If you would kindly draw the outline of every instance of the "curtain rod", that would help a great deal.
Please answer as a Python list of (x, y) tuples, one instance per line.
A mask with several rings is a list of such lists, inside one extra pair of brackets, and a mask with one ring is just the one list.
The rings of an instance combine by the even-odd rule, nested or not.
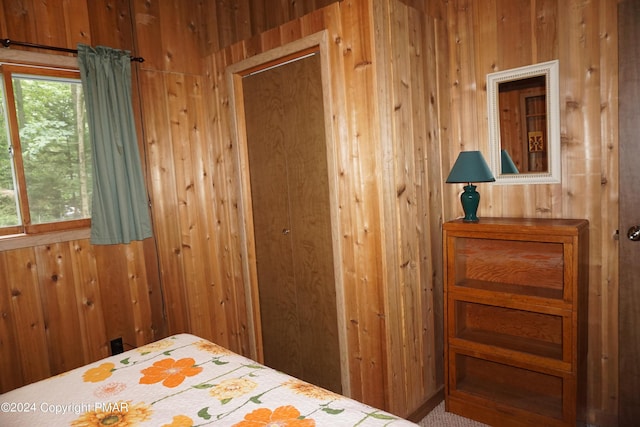
[[(22, 46), (35, 48), (66, 52), (75, 54), (79, 53), (77, 49), (64, 48), (60, 47), (51, 46), (36, 44), (25, 42), (21, 42), (8, 39), (1, 39), (2, 44), (6, 49), (12, 45)], [(144, 62), (144, 58), (131, 56), (130, 60), (134, 62)]]

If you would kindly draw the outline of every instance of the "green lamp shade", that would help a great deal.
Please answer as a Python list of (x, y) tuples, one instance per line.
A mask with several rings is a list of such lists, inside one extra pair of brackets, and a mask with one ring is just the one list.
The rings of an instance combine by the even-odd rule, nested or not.
[(501, 174), (518, 174), (519, 170), (505, 149), (501, 149)]
[(484, 182), (493, 182), (495, 179), (485, 160), (480, 151), (464, 151), (459, 153), (459, 155), (451, 170), (446, 182), (449, 183), (461, 183)]
[(495, 179), (492, 173), (482, 155), (480, 151), (462, 151), (459, 155), (451, 170), (446, 182), (449, 183), (467, 183), (461, 196), (461, 201), (463, 209), (465, 213), (464, 222), (478, 222), (478, 218), (476, 214), (479, 203), (480, 197), (479, 193), (475, 190), (477, 188), (471, 183), (476, 182), (493, 182)]

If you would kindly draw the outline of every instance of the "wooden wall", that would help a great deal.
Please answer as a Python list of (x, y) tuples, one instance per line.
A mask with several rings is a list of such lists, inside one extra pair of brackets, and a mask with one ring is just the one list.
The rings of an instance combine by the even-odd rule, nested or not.
[(421, 10), (416, 5), (398, 1), (373, 1), (374, 9), (376, 86), (379, 93), (380, 168), (383, 212), (381, 221), (382, 247), (382, 260), (385, 270), (384, 282), (387, 325), (387, 385), (390, 407), (400, 413), (410, 413), (443, 387), (443, 266), (441, 233), (442, 215), (442, 171), (440, 163), (440, 152), (447, 142), (439, 124), (439, 116), (449, 116), (447, 99), (448, 85), (438, 77), (447, 75), (447, 60), (446, 27), (436, 8)]
[[(134, 109), (138, 112), (139, 142), (145, 165), (154, 221), (155, 238), (125, 246), (90, 246), (87, 232), (54, 234), (33, 239), (0, 240), (0, 393), (109, 355), (109, 340), (122, 336), (126, 348), (141, 345), (172, 333), (188, 331), (208, 337), (239, 352), (248, 353), (248, 341), (241, 323), (244, 298), (238, 279), (230, 251), (234, 237), (227, 218), (217, 216), (216, 206), (233, 202), (233, 195), (219, 194), (204, 163), (208, 158), (215, 167), (215, 159), (206, 156), (209, 126), (204, 118), (206, 109), (202, 87), (202, 56), (265, 28), (272, 27), (329, 2), (283, 2), (276, 6), (265, 1), (239, 7), (231, 2), (196, 1), (150, 2), (142, 0), (96, 1), (72, 1), (0, 0), (0, 38), (74, 49), (80, 43), (126, 49), (146, 60), (143, 64), (134, 64)], [(70, 56), (66, 54), (41, 50), (49, 55)], [(13, 47), (17, 50), (36, 50)]]
[[(588, 422), (598, 425), (614, 425), (617, 411), (617, 311), (618, 280), (617, 271), (618, 188), (617, 83), (617, 5), (615, 0), (453, 0), (448, 2), (449, 70), (451, 89), (451, 122), (440, 124), (449, 131), (451, 144), (442, 152), (443, 169), (452, 165), (459, 151), (477, 149), (487, 154), (489, 149), (485, 82), (487, 73), (555, 59), (560, 61), (560, 86), (562, 158), (562, 183), (550, 185), (502, 185), (480, 184), (478, 188), (482, 198), (478, 216), (551, 217), (584, 218), (590, 221), (589, 349), (588, 360)], [(455, 186), (448, 185), (444, 192), (445, 220), (462, 214)]]
[[(163, 310), (162, 293), (154, 238), (128, 245), (90, 246), (87, 231), (47, 234), (34, 238), (2, 238), (0, 245), (0, 392), (53, 375), (109, 355), (109, 340), (122, 336), (126, 348), (138, 346), (166, 335), (167, 331)], [(101, 44), (132, 50), (134, 44), (129, 5), (123, 2), (114, 8), (107, 2), (74, 2), (0, 1), (0, 37), (20, 41), (72, 48), (79, 43), (94, 45)], [(59, 57), (68, 55), (41, 51)]]
[[(200, 334), (247, 355), (250, 350), (236, 211), (239, 196), (234, 191), (235, 165), (227, 160), (234, 146), (225, 121), (218, 113), (228, 101), (210, 61), (220, 49), (233, 45), (226, 62), (245, 57), (303, 31), (297, 19), (334, 1), (233, 1), (61, 0), (0, 0), (0, 37), (72, 48), (79, 42), (128, 49), (147, 60), (135, 67), (140, 145), (145, 158), (156, 240), (123, 247), (90, 247), (86, 238), (31, 242), (25, 247), (8, 247), (0, 241), (0, 392), (104, 355), (113, 333), (136, 345), (166, 334), (187, 331)], [(358, 58), (391, 61), (387, 68), (358, 67), (370, 74), (359, 85), (340, 88), (346, 93), (382, 82), (377, 100), (383, 111), (393, 101), (392, 116), (387, 123), (362, 122), (348, 131), (364, 140), (372, 129), (379, 142), (385, 137), (398, 138), (407, 117), (438, 116), (438, 128), (410, 126), (404, 135), (442, 140), (439, 154), (429, 145), (410, 148), (430, 165), (439, 157), (440, 188), (432, 176), (426, 186), (412, 189), (422, 195), (431, 207), (416, 214), (391, 210), (374, 212), (363, 203), (352, 220), (412, 217), (431, 250), (431, 258), (417, 260), (433, 278), (420, 281), (421, 295), (437, 294), (440, 284), (438, 250), (439, 222), (461, 215), (456, 186), (441, 183), (459, 151), (466, 149), (488, 150), (485, 73), (556, 58), (560, 59), (561, 124), (563, 161), (562, 183), (555, 185), (515, 186), (479, 185), (482, 198), (479, 216), (586, 217), (591, 223), (589, 366), (589, 417), (592, 424), (614, 425), (617, 412), (617, 208), (617, 43), (616, 0), (403, 0), (406, 10), (394, 3), (374, 1), (371, 16), (354, 1), (340, 1), (341, 27), (331, 29), (343, 39), (344, 60), (359, 65)], [(436, 18), (443, 28), (435, 31), (432, 45), (439, 55), (436, 92), (423, 85), (430, 98), (406, 104), (420, 89), (408, 90), (404, 86), (422, 73), (409, 58), (417, 53), (415, 39), (429, 36), (413, 30), (418, 18), (413, 9)], [(380, 201), (391, 199), (392, 187), (403, 175), (436, 173), (438, 167), (423, 169), (400, 158), (380, 179), (367, 175), (359, 182), (367, 192), (374, 183)], [(361, 307), (390, 309), (360, 286)], [(388, 22), (387, 41), (375, 38), (381, 22)], [(364, 47), (352, 28), (370, 35), (369, 45)], [(321, 24), (323, 12), (305, 21), (310, 28)], [(376, 250), (389, 250), (395, 238), (386, 237)], [(360, 234), (347, 236), (357, 242), (371, 237), (360, 228)], [(83, 352), (82, 358), (69, 354), (73, 341)], [(394, 193), (410, 203), (409, 193), (398, 187)], [(378, 271), (390, 284), (394, 269)], [(350, 266), (359, 268), (358, 252), (353, 252)], [(77, 337), (65, 334), (64, 327), (77, 327)], [(408, 236), (414, 228), (401, 228), (395, 236)], [(399, 260), (416, 248), (395, 251)], [(281, 29), (289, 34), (268, 30), (292, 21)], [(366, 160), (381, 165), (386, 156)], [(399, 353), (392, 353), (392, 361), (405, 360)], [(398, 17), (388, 21), (379, 11)], [(397, 60), (394, 52), (409, 47)], [(371, 97), (369, 107), (375, 110), (376, 98)], [(393, 375), (382, 382), (393, 386)], [(406, 105), (415, 111), (404, 117)]]
[(444, 26), (439, 26), (423, 12), (396, 1), (354, 1), (338, 2), (222, 50), (211, 56), (210, 70), (212, 99), (211, 120), (217, 128), (212, 149), (220, 170), (212, 180), (218, 183), (217, 191), (233, 195), (234, 203), (219, 207), (228, 219), (238, 218), (239, 234), (247, 236), (245, 288), (252, 288), (251, 270), (255, 257), (250, 220), (242, 210), (250, 211), (242, 181), (248, 172), (238, 160), (242, 155), (241, 140), (234, 138), (235, 113), (225, 71), (258, 55), (269, 56), (271, 52), (319, 32), (326, 32), (329, 82), (324, 88), (329, 104), (325, 108), (330, 117), (333, 142), (328, 145), (330, 169), (336, 173), (330, 179), (331, 196), (339, 208), (332, 225), (339, 257), (339, 272), (343, 304), (339, 317), (344, 317), (345, 352), (349, 383), (342, 385), (352, 397), (404, 416), (411, 415), (442, 387), (441, 303), (442, 299), (441, 215), (438, 111), (437, 51), (447, 51), (436, 41), (443, 38)]
[(109, 340), (122, 336), (126, 349), (141, 345), (156, 339), (166, 333), (161, 311), (161, 291), (159, 287), (158, 270), (153, 256), (145, 256), (155, 252), (152, 239), (127, 245), (109, 246), (91, 246), (87, 238), (69, 240), (59, 235), (25, 248), (11, 242), (12, 248), (0, 252), (0, 393), (24, 384), (48, 377), (110, 355)]

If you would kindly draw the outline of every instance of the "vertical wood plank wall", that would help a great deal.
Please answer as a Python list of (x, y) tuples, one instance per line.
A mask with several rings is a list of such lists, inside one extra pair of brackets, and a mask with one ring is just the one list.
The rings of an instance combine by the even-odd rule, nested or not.
[(380, 167), (383, 217), (381, 221), (382, 255), (385, 272), (383, 289), (387, 322), (387, 390), (393, 398), (390, 403), (399, 412), (418, 407), (443, 385), (442, 310), (442, 250), (441, 229), (442, 217), (440, 151), (447, 135), (440, 131), (439, 116), (448, 114), (448, 102), (441, 102), (440, 95), (446, 91), (446, 85), (438, 81), (438, 77), (446, 72), (446, 50), (437, 44), (446, 40), (443, 23), (417, 9), (398, 1), (374, 2), (376, 85), (380, 94), (378, 102), (380, 134)]
[[(26, 243), (15, 240), (0, 242), (0, 392), (50, 376), (109, 355), (109, 340), (122, 336), (126, 348), (141, 345), (167, 334), (162, 311), (162, 300), (154, 239), (128, 245), (91, 246), (87, 237), (65, 239), (54, 233)], [(128, 2), (112, 7), (105, 2), (42, 2), (0, 1), (0, 37), (21, 41), (73, 48), (79, 43), (94, 45), (101, 44), (133, 50), (134, 42), (132, 21)], [(53, 55), (67, 55), (41, 51)]]
[[(220, 125), (214, 156), (233, 167), (239, 156), (231, 138), (233, 121), (225, 72), (229, 66), (321, 31), (327, 31), (330, 82), (327, 88), (335, 143), (330, 148), (336, 171), (334, 191), (339, 209), (335, 235), (342, 236), (336, 246), (340, 254), (344, 300), (344, 319), (350, 383), (347, 387), (352, 397), (405, 416), (412, 414), (442, 386), (441, 322), (433, 317), (441, 311), (441, 254), (440, 224), (441, 214), (439, 153), (440, 145), (437, 118), (436, 26), (432, 18), (397, 1), (371, 2), (365, 0), (338, 2), (213, 54), (211, 66), (212, 90), (216, 95), (212, 107), (212, 121)], [(379, 101), (376, 87), (387, 86), (385, 96), (395, 97), (394, 104)], [(226, 180), (238, 180), (238, 164), (225, 175)], [(380, 50), (391, 51), (398, 47), (397, 63)], [(385, 34), (376, 43), (373, 38), (374, 28)], [(230, 190), (237, 195), (240, 183), (229, 182)], [(402, 45), (415, 34), (414, 47)], [(247, 259), (254, 259), (256, 253), (250, 247)], [(400, 37), (397, 44), (389, 45), (389, 38)], [(432, 155), (437, 161), (428, 163)]]
[[(353, 97), (363, 93), (362, 87), (372, 75), (368, 27), (359, 22), (357, 14), (367, 18), (367, 11), (359, 7), (343, 8), (338, 3), (289, 23), (285, 26), (266, 31), (253, 38), (223, 50), (213, 56), (211, 66), (212, 81), (217, 97), (212, 110), (221, 126), (219, 156), (231, 165), (236, 164), (236, 147), (226, 151), (232, 131), (232, 113), (229, 109), (226, 68), (256, 54), (262, 53), (326, 29), (329, 31), (329, 53), (331, 65), (332, 86), (323, 90), (331, 92), (333, 133), (340, 135), (340, 144), (333, 155), (339, 171), (336, 197), (341, 208), (338, 221), (341, 227), (342, 269), (345, 273), (344, 299), (351, 302), (345, 304), (345, 314), (348, 324), (346, 335), (350, 344), (348, 354), (351, 382), (350, 387), (352, 396), (378, 406), (385, 406), (382, 350), (383, 322), (377, 314), (384, 313), (378, 284), (379, 266), (371, 261), (379, 257), (379, 242), (365, 234), (367, 225), (376, 228), (378, 224), (377, 211), (366, 205), (375, 207), (377, 195), (374, 190), (363, 188), (365, 179), (357, 175), (361, 168), (354, 166), (362, 163), (364, 171), (375, 170), (374, 150), (370, 148), (372, 138), (368, 135), (376, 128), (370, 123), (361, 124), (353, 118), (357, 110), (365, 118), (374, 117), (370, 105), (353, 106)], [(237, 194), (239, 187), (237, 172), (226, 177), (237, 182), (229, 182), (229, 190)], [(360, 64), (362, 78), (355, 78), (353, 74), (356, 64)], [(368, 174), (369, 185), (375, 178), (375, 174)], [(355, 185), (361, 185), (357, 194), (353, 194)]]
[[(443, 150), (442, 163), (444, 170), (452, 165), (459, 151), (479, 149), (486, 154), (489, 148), (488, 138), (486, 74), (493, 72), (555, 59), (560, 62), (560, 116), (562, 160), (562, 183), (548, 185), (502, 185), (480, 184), (478, 188), (482, 198), (478, 216), (584, 218), (589, 220), (590, 246), (588, 385), (588, 422), (597, 425), (616, 425), (617, 401), (617, 315), (618, 276), (617, 267), (618, 190), (617, 77), (617, 4), (615, 0), (455, 0), (448, 2), (447, 17), (450, 62), (451, 108), (450, 145)], [(456, 185), (447, 185), (444, 191), (445, 220), (462, 215)]]
[[(171, 1), (120, 0), (70, 1), (0, 0), (0, 37), (72, 48), (79, 42), (132, 50), (147, 61), (134, 67), (140, 143), (144, 155), (156, 238), (124, 247), (91, 247), (85, 238), (7, 250), (0, 246), (0, 392), (108, 354), (108, 340), (120, 335), (135, 346), (167, 334), (185, 331), (200, 334), (242, 353), (249, 354), (248, 322), (239, 252), (238, 198), (232, 139), (223, 112), (228, 101), (223, 78), (212, 71), (211, 56), (228, 64), (327, 25), (331, 37), (340, 35), (340, 53), (335, 58), (356, 80), (333, 89), (346, 99), (370, 91), (361, 100), (366, 110), (348, 102), (337, 112), (348, 133), (340, 153), (345, 171), (359, 164), (364, 175), (341, 178), (344, 202), (353, 207), (352, 195), (366, 194), (372, 197), (343, 213), (342, 222), (359, 234), (346, 235), (345, 271), (358, 283), (352, 296), (359, 309), (379, 314), (412, 289), (404, 285), (420, 271), (421, 308), (433, 311), (433, 325), (408, 318), (421, 340), (439, 339), (437, 322), (442, 319), (436, 302), (441, 285), (440, 222), (461, 215), (456, 186), (441, 184), (458, 152), (464, 149), (488, 150), (485, 73), (556, 58), (560, 60), (561, 123), (563, 164), (561, 185), (511, 186), (479, 185), (482, 198), (479, 216), (577, 217), (590, 220), (589, 423), (614, 426), (617, 412), (617, 190), (617, 24), (615, 0), (410, 0), (367, 3), (347, 0), (326, 11), (299, 18), (334, 2), (330, 0)], [(406, 373), (397, 363), (419, 364), (412, 353), (425, 344), (419, 342), (409, 349), (388, 348), (389, 360), (372, 359), (368, 362), (392, 366), (384, 379), (365, 371), (354, 373), (362, 379), (358, 388), (381, 383), (394, 392), (394, 376)], [(375, 355), (374, 340), (363, 340), (363, 328), (376, 335), (398, 332), (388, 324), (364, 325), (353, 331), (353, 341), (363, 344), (355, 350)], [(367, 293), (371, 274), (402, 285), (383, 294)], [(396, 261), (410, 261), (400, 273), (391, 264), (371, 265), (371, 255), (394, 254)], [(415, 223), (420, 246), (399, 246), (411, 232)], [(439, 64), (420, 64), (420, 59), (432, 48)], [(419, 185), (393, 188), (394, 184), (428, 175)], [(384, 241), (372, 242), (372, 235), (384, 229), (366, 230), (366, 226), (385, 227)], [(425, 362), (426, 370), (438, 365), (438, 346)], [(442, 383), (437, 370), (431, 374), (425, 390)], [(417, 203), (419, 207), (386, 203), (392, 198)], [(371, 118), (349, 122), (360, 111), (373, 112)], [(78, 335), (70, 337), (60, 328), (75, 324)], [(436, 18), (434, 31), (417, 11)], [(371, 152), (358, 152), (374, 141), (381, 145)], [(219, 55), (218, 51), (242, 40), (246, 41)], [(425, 162), (416, 162), (408, 154), (412, 151)], [(384, 59), (389, 66), (371, 69)], [(385, 138), (394, 138), (396, 145), (385, 145)], [(407, 409), (393, 402), (394, 412)], [(435, 73), (438, 87), (429, 86)], [(421, 89), (429, 96), (419, 100)], [(381, 177), (372, 176), (378, 166)], [(374, 117), (387, 117), (381, 124)]]

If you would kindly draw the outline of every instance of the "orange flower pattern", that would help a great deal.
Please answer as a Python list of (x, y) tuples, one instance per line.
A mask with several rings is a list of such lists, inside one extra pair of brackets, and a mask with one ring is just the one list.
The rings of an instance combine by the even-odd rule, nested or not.
[(198, 349), (204, 351), (214, 354), (219, 355), (232, 355), (233, 353), (229, 350), (225, 348), (205, 340), (202, 340), (194, 344)]
[(94, 391), (94, 395), (100, 399), (104, 399), (118, 394), (127, 388), (126, 383), (116, 382), (111, 382), (106, 384), (105, 384), (99, 388)]
[(257, 409), (245, 415), (244, 420), (234, 425), (234, 427), (268, 427), (272, 426), (283, 427), (312, 427), (316, 425), (314, 419), (300, 418), (300, 412), (293, 406), (289, 405), (287, 406), (281, 406), (272, 411), (267, 408), (263, 408)]
[(143, 376), (139, 381), (140, 384), (154, 384), (160, 382), (166, 387), (173, 388), (179, 385), (184, 381), (185, 377), (190, 377), (199, 374), (203, 368), (195, 366), (195, 360), (189, 357), (176, 360), (169, 358), (163, 359), (154, 363), (151, 367), (141, 370)]
[(95, 410), (87, 412), (71, 423), (71, 427), (96, 427), (105, 426), (134, 427), (149, 419), (151, 415), (151, 411), (148, 406), (142, 403), (138, 403), (133, 405), (129, 402), (118, 402), (112, 405), (109, 411), (104, 411), (99, 408)]
[(306, 382), (296, 379), (292, 379), (283, 384), (285, 387), (289, 388), (298, 394), (319, 400), (338, 400), (344, 397), (340, 396), (328, 390), (318, 387)]
[(83, 378), (83, 382), (98, 382), (102, 381), (111, 376), (113, 371), (115, 367), (114, 363), (109, 362), (103, 363), (99, 366), (94, 368), (89, 369), (84, 373)]
[(410, 427), (415, 425), (400, 418), (274, 370), (201, 338), (186, 334), (179, 334), (149, 345), (117, 355), (37, 384), (35, 388), (16, 389), (2, 397), (16, 402), (38, 399), (51, 402), (44, 410), (14, 414), (0, 412), (0, 426), (8, 425), (94, 427), (114, 426), (121, 427), (187, 427), (212, 425), (246, 427), (307, 427), (340, 425), (355, 427)]
[(169, 424), (165, 424), (161, 427), (192, 427), (193, 425), (193, 421), (190, 417), (183, 415), (178, 415), (173, 417), (173, 422)]

